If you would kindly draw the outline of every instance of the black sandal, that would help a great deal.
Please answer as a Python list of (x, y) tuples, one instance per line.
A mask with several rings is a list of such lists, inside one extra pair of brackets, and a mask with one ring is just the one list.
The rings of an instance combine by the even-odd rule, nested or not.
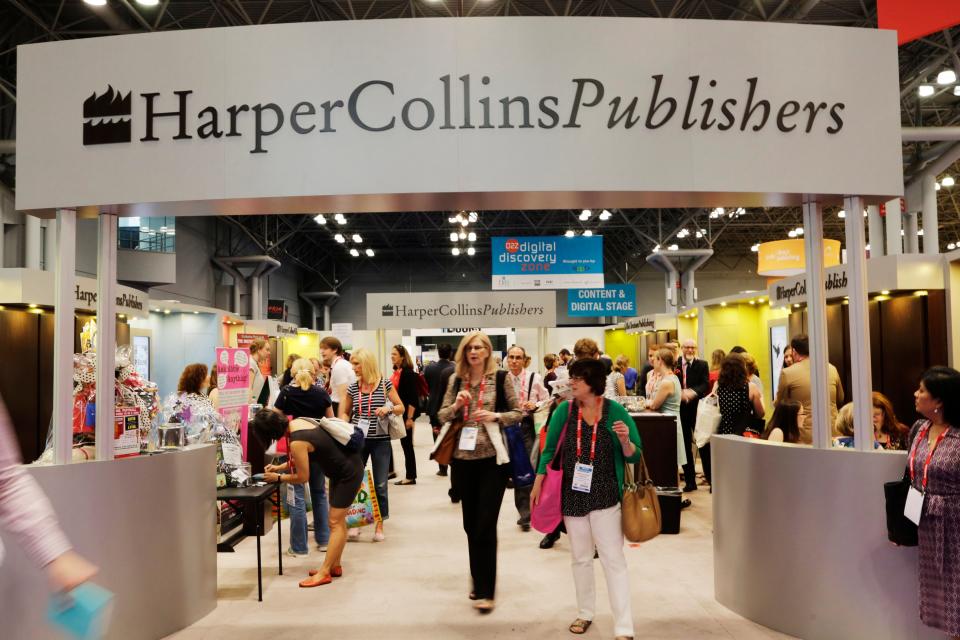
[(569, 629), (570, 632), (577, 635), (584, 634), (588, 630), (592, 623), (592, 621), (578, 618), (574, 622), (570, 624)]

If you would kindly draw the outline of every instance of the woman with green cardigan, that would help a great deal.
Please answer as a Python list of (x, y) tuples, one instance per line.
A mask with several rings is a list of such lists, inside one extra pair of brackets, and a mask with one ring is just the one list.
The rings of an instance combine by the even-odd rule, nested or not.
[(604, 365), (599, 360), (578, 360), (568, 367), (573, 401), (559, 405), (552, 415), (531, 498), (534, 505), (538, 502), (546, 470), (559, 448), (562, 458), (563, 476), (561, 506), (565, 526), (570, 539), (572, 566), (579, 612), (569, 629), (574, 634), (585, 633), (594, 618), (596, 597), (593, 566), (594, 550), (598, 553), (606, 578), (617, 640), (633, 639), (633, 631), (628, 570), (624, 554), (621, 509), (625, 464), (640, 461), (641, 441), (634, 421), (620, 404), (603, 398), (606, 374)]

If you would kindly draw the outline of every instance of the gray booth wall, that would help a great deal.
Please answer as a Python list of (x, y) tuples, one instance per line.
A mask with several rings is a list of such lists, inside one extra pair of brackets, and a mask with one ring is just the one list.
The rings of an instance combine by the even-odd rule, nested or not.
[[(112, 624), (106, 638), (129, 640), (161, 638), (196, 622), (216, 607), (217, 586), (215, 472), (215, 447), (205, 445), (185, 451), (111, 461), (28, 468), (52, 502), (61, 525), (77, 551), (101, 568), (95, 581), (115, 594)], [(7, 640), (39, 640), (65, 637), (45, 623), (45, 612), (50, 596), (45, 577), (22, 553), (14, 540), (5, 535), (1, 538), (7, 552), (0, 574), (0, 636)]]
[(946, 637), (922, 624), (918, 612), (917, 549), (896, 547), (886, 539), (883, 483), (901, 477), (906, 463), (904, 452), (862, 452), (851, 450), (822, 450), (796, 445), (782, 445), (730, 436), (716, 436), (711, 441), (713, 468), (715, 593), (718, 602), (756, 623), (807, 640), (863, 639), (878, 640), (932, 640)]

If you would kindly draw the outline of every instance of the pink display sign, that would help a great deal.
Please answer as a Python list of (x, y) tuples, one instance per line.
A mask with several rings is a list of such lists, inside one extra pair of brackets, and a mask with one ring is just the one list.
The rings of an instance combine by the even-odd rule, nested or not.
[(218, 409), (228, 427), (240, 435), (243, 457), (247, 459), (248, 410), (250, 375), (250, 355), (248, 350), (241, 348), (216, 348), (218, 399)]

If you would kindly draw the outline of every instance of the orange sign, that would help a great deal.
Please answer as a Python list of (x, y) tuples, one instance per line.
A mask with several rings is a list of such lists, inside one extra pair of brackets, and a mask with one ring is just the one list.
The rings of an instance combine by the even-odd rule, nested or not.
[[(757, 275), (782, 277), (796, 275), (804, 272), (806, 268), (805, 261), (804, 239), (788, 239), (763, 243), (759, 244)], [(840, 264), (840, 251), (841, 245), (839, 241), (830, 239), (824, 239), (824, 268)]]

